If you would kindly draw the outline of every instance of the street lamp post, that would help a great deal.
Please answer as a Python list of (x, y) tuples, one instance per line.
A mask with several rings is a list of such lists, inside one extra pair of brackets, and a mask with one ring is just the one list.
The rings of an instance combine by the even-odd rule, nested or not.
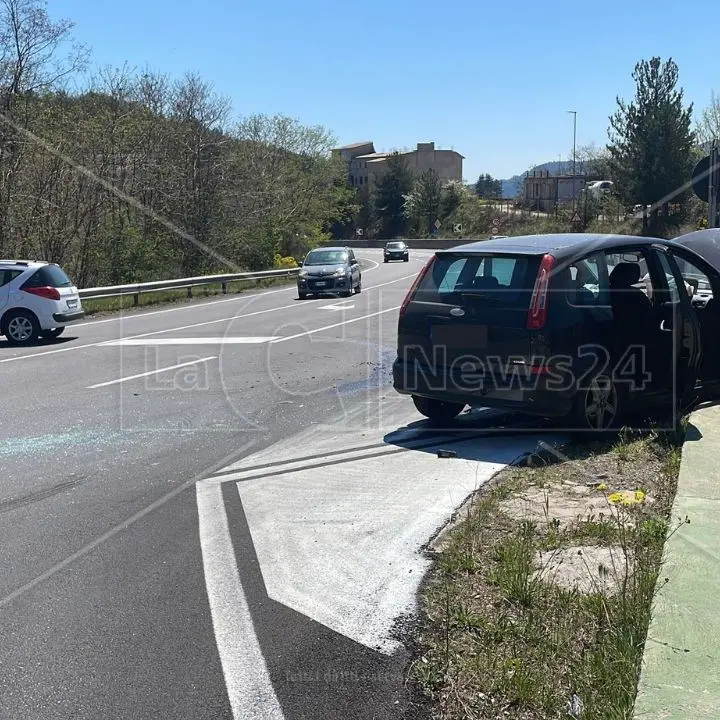
[(572, 183), (573, 205), (573, 212), (576, 212), (576, 137), (577, 115), (577, 111), (571, 110), (567, 113), (573, 114), (573, 179)]

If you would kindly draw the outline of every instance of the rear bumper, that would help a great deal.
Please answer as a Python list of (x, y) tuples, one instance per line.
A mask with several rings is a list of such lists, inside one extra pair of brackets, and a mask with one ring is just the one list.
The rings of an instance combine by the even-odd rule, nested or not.
[(443, 368), (433, 371), (416, 363), (408, 363), (397, 358), (393, 365), (393, 387), (399, 394), (414, 395), (450, 402), (460, 402), (471, 406), (504, 409), (542, 417), (564, 417), (571, 412), (575, 393), (574, 389), (548, 387), (550, 383), (547, 377), (539, 375), (526, 377), (490, 378), (486, 376), (460, 379), (453, 377)]
[(59, 324), (67, 324), (79, 321), (85, 317), (85, 312), (81, 310), (70, 313), (54, 313), (52, 317), (54, 321)]

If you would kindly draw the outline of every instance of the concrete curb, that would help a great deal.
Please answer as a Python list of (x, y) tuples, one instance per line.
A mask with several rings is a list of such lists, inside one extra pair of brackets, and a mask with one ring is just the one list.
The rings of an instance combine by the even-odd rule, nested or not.
[(676, 496), (672, 509), (671, 530), (688, 518), (690, 523), (682, 526), (667, 540), (659, 581), (661, 588), (656, 597), (644, 652), (641, 674), (633, 717), (640, 720), (720, 718), (720, 613), (717, 608), (720, 591), (720, 468), (717, 459), (720, 436), (720, 406), (704, 406), (692, 414), (684, 446)]

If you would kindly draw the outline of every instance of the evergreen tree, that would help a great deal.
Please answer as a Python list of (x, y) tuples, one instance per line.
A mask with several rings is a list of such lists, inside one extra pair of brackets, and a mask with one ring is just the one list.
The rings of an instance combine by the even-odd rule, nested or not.
[[(681, 203), (688, 193), (684, 188), (692, 172), (694, 136), (691, 126), (692, 118), (692, 105), (684, 107), (682, 88), (678, 88), (678, 68), (672, 58), (663, 63), (659, 57), (638, 62), (632, 75), (636, 83), (636, 96), (629, 104), (617, 98), (618, 109), (610, 119), (609, 138), (610, 168), (615, 191), (627, 206), (657, 204), (664, 205), (663, 222), (668, 220), (668, 202)], [(649, 231), (653, 235), (662, 229), (657, 206), (651, 212)]]

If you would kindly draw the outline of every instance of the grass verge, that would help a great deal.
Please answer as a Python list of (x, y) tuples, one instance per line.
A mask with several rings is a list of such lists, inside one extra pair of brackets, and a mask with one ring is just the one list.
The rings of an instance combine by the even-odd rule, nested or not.
[[(155, 305), (166, 304), (188, 303), (195, 299), (212, 297), (222, 295), (222, 287), (220, 283), (211, 284), (192, 288), (192, 297), (188, 297), (188, 289), (165, 290), (140, 294), (138, 305), (134, 305), (134, 298), (130, 295), (121, 297), (88, 299), (82, 301), (83, 308), (88, 316), (100, 313), (107, 313), (131, 310)], [(296, 284), (296, 277), (289, 277), (271, 278), (256, 280), (241, 280), (227, 283), (227, 295), (239, 294), (252, 289), (262, 289), (277, 286)]]
[(680, 444), (654, 434), (623, 435), (615, 442), (572, 446), (564, 457), (531, 458), (526, 466), (508, 468), (461, 510), (459, 521), (436, 542), (437, 558), (422, 594), (423, 610), (418, 631), (419, 655), (410, 668), (411, 681), (429, 703), (431, 716), (440, 720), (501, 718), (542, 719), (575, 717), (584, 720), (618, 720), (631, 717), (665, 538), (673, 529), (668, 524), (680, 465)]

